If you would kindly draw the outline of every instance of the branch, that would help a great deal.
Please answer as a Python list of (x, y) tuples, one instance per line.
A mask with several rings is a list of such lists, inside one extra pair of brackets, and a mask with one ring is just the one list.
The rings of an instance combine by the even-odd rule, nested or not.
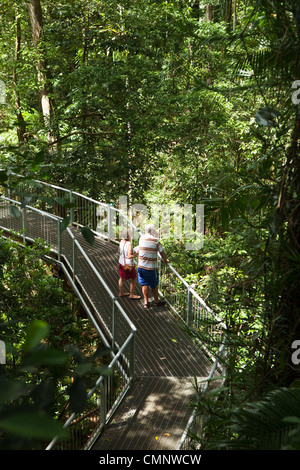
[(113, 135), (116, 133), (112, 132), (91, 132), (79, 131), (75, 131), (59, 138), (54, 141), (49, 143), (49, 146), (51, 146), (61, 142), (66, 139), (72, 136), (77, 135), (81, 135), (100, 136)]

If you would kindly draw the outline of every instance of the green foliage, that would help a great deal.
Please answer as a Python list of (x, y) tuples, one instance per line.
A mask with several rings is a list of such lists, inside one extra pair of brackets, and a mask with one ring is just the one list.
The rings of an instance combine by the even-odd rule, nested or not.
[(300, 423), (299, 416), (299, 384), (295, 384), (289, 388), (277, 388), (266, 393), (263, 399), (251, 403), (232, 406), (223, 391), (219, 392), (217, 401), (213, 392), (198, 403), (198, 411), (202, 418), (203, 433), (201, 443), (203, 449), (236, 450), (299, 450)]
[(63, 422), (58, 420), (67, 404), (66, 398), (70, 397), (69, 408), (70, 412), (78, 412), (83, 410), (87, 402), (87, 392), (95, 377), (107, 373), (107, 369), (95, 360), (102, 355), (101, 349), (85, 357), (77, 348), (67, 346), (64, 351), (55, 349), (50, 345), (46, 335), (51, 330), (46, 322), (38, 320), (31, 323), (25, 331), (25, 340), (22, 348), (18, 355), (18, 366), (11, 367), (10, 362), (0, 373), (0, 449), (43, 449), (55, 436), (62, 437), (67, 437), (68, 431), (63, 428)]
[(299, 404), (300, 392), (299, 387), (279, 388), (267, 394), (263, 400), (249, 405), (243, 409), (233, 410), (232, 422), (231, 427), (233, 434), (239, 437), (236, 439), (232, 439), (228, 444), (230, 448), (277, 450), (286, 449), (299, 450), (300, 424), (300, 411)]
[(51, 275), (51, 269), (42, 257), (48, 253), (41, 242), (32, 247), (19, 248), (17, 244), (13, 244), (9, 241), (1, 238), (0, 243), (2, 276), (0, 288), (2, 293), (0, 303), (2, 319), (8, 322), (10, 326), (7, 331), (7, 335), (21, 345), (24, 340), (23, 328), (33, 319), (47, 321), (51, 327), (51, 339), (57, 346), (65, 341), (67, 337), (71, 338), (75, 333), (74, 329), (76, 318), (70, 308), (72, 297), (64, 293), (61, 281)]
[[(33, 48), (27, 10), (18, 1), (1, 3), (0, 77), (7, 85), (7, 104), (0, 106), (1, 124), (0, 128), (1, 162), (6, 169), (58, 182), (104, 202), (118, 202), (119, 195), (129, 195), (130, 202), (194, 204), (204, 203), (206, 232), (203, 251), (185, 252), (183, 243), (163, 241), (172, 263), (228, 326), (228, 353), (224, 363), (227, 371), (226, 387), (218, 398), (206, 401), (209, 427), (204, 445), (232, 437), (231, 420), (235, 408), (255, 401), (261, 403), (266, 394), (276, 387), (288, 387), (300, 374), (290, 363), (291, 343), (300, 336), (299, 241), (300, 237), (299, 108), (291, 100), (292, 82), (300, 78), (300, 21), (298, 0), (218, 1), (207, 2), (125, 1), (117, 5), (110, 0), (82, 2), (62, 0), (55, 8), (49, 0), (42, 0), (43, 32), (40, 48), (45, 63), (47, 87), (52, 105), (50, 122), (45, 126), (38, 94), (37, 55)], [(3, 243), (0, 247), (0, 308), (3, 312), (8, 338), (16, 338), (16, 345), (9, 347), (9, 355), (16, 361), (24, 343), (23, 331), (32, 320), (46, 321), (50, 328), (48, 339), (56, 349), (75, 336), (66, 301), (62, 303), (56, 279), (46, 283), (38, 273), (49, 270), (42, 263), (20, 254), (9, 257), (10, 249)], [(72, 389), (74, 408), (81, 407), (75, 396), (84, 396), (84, 386), (75, 379)], [(234, 432), (246, 436), (247, 414), (242, 414)], [(89, 242), (93, 243), (93, 235), (86, 226), (82, 233)], [(18, 26), (21, 51), (14, 51)], [(280, 388), (276, 400), (286, 399), (287, 392)], [(20, 141), (21, 116), (25, 122), (25, 133)], [(262, 405), (249, 406), (251, 418)], [(21, 214), (13, 205), (10, 210), (16, 218)], [(70, 221), (66, 217), (60, 226), (63, 231)], [(6, 184), (6, 175), (0, 173), (0, 182)], [(57, 319), (66, 319), (62, 327)]]
[(0, 266), (1, 270), (0, 287), (0, 336), (6, 347), (6, 365), (1, 367), (0, 374), (0, 449), (43, 449), (56, 436), (65, 437), (67, 433), (59, 419), (63, 415), (69, 395), (70, 399), (69, 411), (82, 411), (86, 403), (88, 389), (94, 385), (95, 377), (108, 372), (101, 358), (106, 353), (101, 348), (96, 333), (92, 331), (87, 321), (80, 317), (77, 303), (73, 297), (65, 291), (60, 280), (52, 275), (51, 268), (43, 259), (48, 252), (40, 242), (31, 247), (20, 248), (15, 242), (0, 238)]

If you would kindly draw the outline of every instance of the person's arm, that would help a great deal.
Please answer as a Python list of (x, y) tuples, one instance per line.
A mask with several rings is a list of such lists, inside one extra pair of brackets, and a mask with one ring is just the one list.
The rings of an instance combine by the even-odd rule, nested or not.
[(162, 258), (165, 263), (169, 263), (169, 259), (167, 259), (164, 249), (162, 245), (158, 239), (157, 248), (157, 249), (160, 254)]
[(169, 263), (169, 259), (167, 259), (166, 255), (164, 250), (160, 252), (162, 258), (165, 263)]
[(133, 246), (131, 242), (128, 249), (128, 253), (127, 257), (128, 259), (132, 259), (136, 257), (137, 255), (138, 257), (138, 251), (134, 253), (133, 252)]

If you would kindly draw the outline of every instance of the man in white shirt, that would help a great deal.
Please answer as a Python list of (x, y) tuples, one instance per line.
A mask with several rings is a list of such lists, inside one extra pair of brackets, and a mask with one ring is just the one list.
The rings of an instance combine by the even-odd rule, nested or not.
[(164, 250), (158, 238), (158, 233), (156, 232), (153, 224), (148, 224), (145, 229), (145, 234), (139, 238), (139, 246), (135, 250), (138, 254), (139, 257), (138, 262), (138, 281), (142, 288), (144, 299), (144, 307), (147, 308), (149, 307), (148, 297), (149, 293), (149, 287), (151, 287), (154, 298), (154, 306), (159, 306), (164, 304), (164, 302), (159, 300), (158, 295), (158, 288), (159, 278), (157, 260), (157, 253), (159, 252), (164, 262), (170, 262), (166, 257)]

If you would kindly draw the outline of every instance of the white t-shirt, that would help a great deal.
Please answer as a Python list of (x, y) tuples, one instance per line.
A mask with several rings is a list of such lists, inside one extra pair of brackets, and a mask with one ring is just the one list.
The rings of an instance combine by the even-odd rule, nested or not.
[(163, 251), (164, 249), (161, 244), (158, 238), (156, 238), (149, 234), (147, 234), (140, 237), (139, 242), (139, 246), (135, 249), (139, 254), (138, 267), (144, 269), (149, 270), (153, 270), (157, 269), (157, 253)]
[(128, 254), (128, 250), (131, 242), (130, 241), (122, 240), (119, 245), (120, 249), (119, 263), (123, 266), (126, 264), (131, 265), (133, 264), (133, 259), (129, 259), (127, 258)]

